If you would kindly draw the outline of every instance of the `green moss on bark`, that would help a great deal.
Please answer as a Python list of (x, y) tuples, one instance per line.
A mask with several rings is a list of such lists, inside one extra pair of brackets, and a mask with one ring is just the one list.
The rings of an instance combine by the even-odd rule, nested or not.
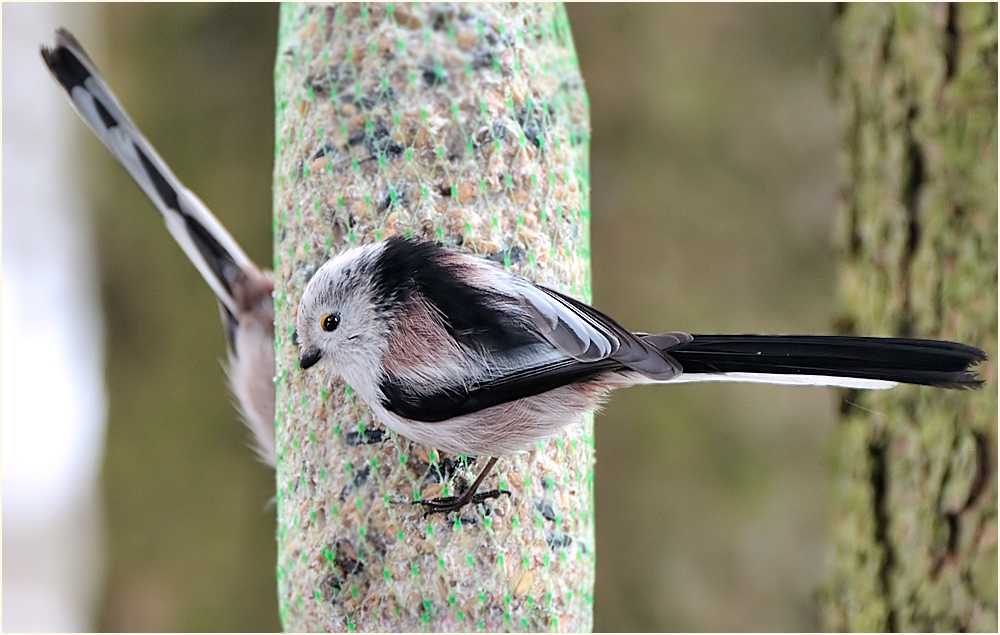
[[(995, 359), (997, 347), (997, 5), (856, 5), (842, 7), (836, 20), (837, 56), (834, 76), (837, 105), (846, 136), (845, 175), (839, 233), (844, 265), (840, 282), (843, 332), (951, 339), (979, 346)], [(997, 394), (995, 360), (980, 368), (987, 386), (973, 393), (904, 386), (884, 393), (844, 394), (843, 420), (835, 442), (836, 497), (834, 562), (828, 580), (819, 593), (823, 626), (831, 630), (997, 630)]]

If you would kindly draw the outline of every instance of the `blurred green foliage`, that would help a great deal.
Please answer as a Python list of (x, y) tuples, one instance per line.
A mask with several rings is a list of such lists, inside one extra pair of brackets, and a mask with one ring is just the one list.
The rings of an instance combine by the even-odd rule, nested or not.
[[(829, 238), (834, 203), (837, 135), (824, 65), (829, 7), (819, 5), (621, 5), (569, 5), (568, 11), (592, 109), (592, 238), (595, 304), (632, 329), (707, 332), (831, 332), (833, 254)], [(212, 294), (164, 229), (150, 202), (95, 141), (84, 147), (100, 174), (93, 177), (106, 317), (110, 413), (105, 478), (109, 564), (107, 597), (100, 627), (109, 630), (277, 630), (272, 472), (255, 460), (224, 385), (224, 343)], [(812, 594), (824, 566), (827, 494), (824, 445), (833, 420), (833, 394), (827, 390), (715, 385), (636, 388), (616, 395), (597, 422), (597, 500), (598, 564), (595, 623), (597, 630), (811, 630), (817, 625)], [(275, 5), (105, 5), (107, 42), (91, 51), (115, 92), (180, 178), (215, 212), (257, 263), (270, 264), (273, 136), (272, 78), (277, 27)]]
[[(645, 331), (829, 333), (833, 302), (833, 251), (829, 237), (835, 198), (835, 152), (838, 141), (824, 62), (828, 36), (828, 7), (821, 5), (572, 5), (568, 8), (591, 105), (594, 302), (628, 327)], [(823, 449), (833, 419), (833, 391), (746, 385), (707, 385), (639, 388), (616, 394), (595, 425), (597, 440), (596, 495), (598, 555), (594, 627), (599, 630), (814, 630), (817, 624), (812, 592), (823, 571), (828, 488)]]

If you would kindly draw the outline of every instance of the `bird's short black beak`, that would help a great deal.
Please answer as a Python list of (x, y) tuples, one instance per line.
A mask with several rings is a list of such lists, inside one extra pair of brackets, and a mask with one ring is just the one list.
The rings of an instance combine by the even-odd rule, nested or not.
[(299, 364), (300, 368), (304, 370), (309, 368), (316, 364), (322, 356), (319, 350), (305, 351), (300, 358)]

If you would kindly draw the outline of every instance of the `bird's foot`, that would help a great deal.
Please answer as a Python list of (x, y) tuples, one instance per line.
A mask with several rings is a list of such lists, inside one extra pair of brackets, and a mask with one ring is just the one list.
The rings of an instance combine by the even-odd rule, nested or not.
[(449, 496), (417, 501), (414, 503), (420, 505), (424, 508), (423, 515), (425, 518), (430, 515), (438, 513), (445, 514), (455, 511), (459, 511), (469, 504), (477, 505), (489, 499), (495, 499), (505, 494), (510, 496), (510, 492), (506, 490), (499, 490), (495, 489), (476, 493), (467, 492), (460, 496)]

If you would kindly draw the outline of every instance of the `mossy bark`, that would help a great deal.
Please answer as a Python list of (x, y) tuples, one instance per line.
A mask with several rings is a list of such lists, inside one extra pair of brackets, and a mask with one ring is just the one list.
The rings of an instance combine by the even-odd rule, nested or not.
[(845, 134), (845, 176), (839, 234), (843, 251), (841, 328), (846, 333), (941, 338), (970, 343), (986, 350), (992, 360), (978, 369), (987, 382), (982, 390), (962, 392), (912, 387), (844, 396), (841, 423), (834, 445), (836, 470), (835, 549), (832, 571), (819, 594), (823, 627), (832, 630), (996, 631), (997, 627), (997, 174), (997, 8), (995, 4), (853, 4), (839, 7), (835, 23), (836, 39), (835, 94)]
[(589, 300), (588, 197), (588, 106), (563, 5), (516, 4), (471, 5), (289, 4), (282, 7), (276, 78), (275, 259), (276, 286), (278, 591), (282, 624), (290, 631), (362, 630), (407, 631), (589, 630), (594, 570), (592, 431), (589, 417), (525, 454), (502, 458), (485, 488), (507, 488), (512, 494), (454, 515), (423, 518), (415, 499), (451, 494), (473, 479), (487, 457), (468, 463), (416, 445), (385, 430), (340, 380), (297, 370), (293, 331), (296, 306), (309, 275), (333, 254), (354, 245), (406, 234), (495, 259), (519, 274)]

